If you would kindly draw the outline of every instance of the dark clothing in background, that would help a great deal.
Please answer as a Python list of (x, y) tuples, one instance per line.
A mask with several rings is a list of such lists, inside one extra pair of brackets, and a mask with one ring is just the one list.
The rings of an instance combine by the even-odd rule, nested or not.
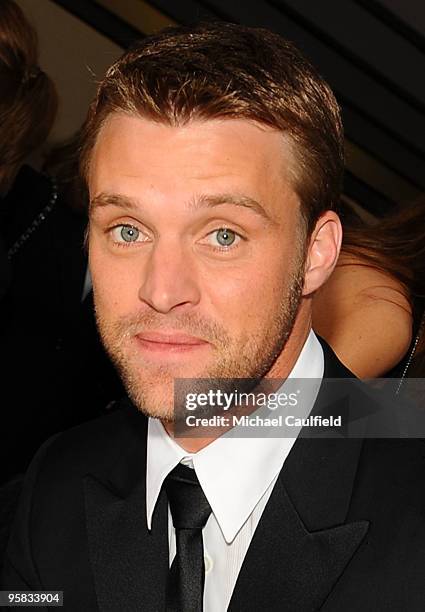
[(52, 195), (52, 184), (48, 177), (25, 165), (20, 171), (11, 190), (0, 203), (0, 233), (3, 252), (1, 269), (5, 270), (0, 280), (4, 284), (0, 296), (1, 397), (0, 402), (0, 483), (25, 470), (30, 460), (41, 443), (54, 433), (101, 414), (106, 404), (114, 399), (113, 382), (117, 380), (101, 348), (95, 329), (90, 299), (82, 306), (81, 299), (86, 269), (86, 258), (83, 248), (85, 218), (62, 205), (60, 197), (45, 218), (9, 261), (4, 255), (26, 231), (49, 202)]

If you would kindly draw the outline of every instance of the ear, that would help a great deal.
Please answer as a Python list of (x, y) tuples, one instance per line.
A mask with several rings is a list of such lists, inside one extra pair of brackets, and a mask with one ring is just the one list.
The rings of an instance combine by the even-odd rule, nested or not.
[(322, 286), (327, 280), (332, 273), (338, 260), (342, 239), (342, 228), (340, 220), (337, 214), (332, 211), (326, 211), (319, 218), (311, 235), (306, 263), (303, 296), (308, 296)]

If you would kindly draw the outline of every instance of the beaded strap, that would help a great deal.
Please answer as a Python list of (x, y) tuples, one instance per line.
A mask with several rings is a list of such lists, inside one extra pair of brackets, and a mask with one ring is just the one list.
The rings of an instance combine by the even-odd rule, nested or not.
[(58, 196), (57, 184), (53, 177), (49, 177), (51, 185), (51, 194), (48, 203), (36, 217), (25, 231), (15, 242), (10, 248), (7, 253), (8, 260), (11, 260), (14, 256), (27, 241), (31, 236), (45, 220), (54, 207), (56, 203)]
[(398, 395), (400, 391), (406, 377), (409, 368), (415, 355), (416, 349), (422, 336), (425, 331), (425, 311), (420, 322), (418, 331), (416, 336), (408, 358), (402, 374), (396, 391), (396, 395)]

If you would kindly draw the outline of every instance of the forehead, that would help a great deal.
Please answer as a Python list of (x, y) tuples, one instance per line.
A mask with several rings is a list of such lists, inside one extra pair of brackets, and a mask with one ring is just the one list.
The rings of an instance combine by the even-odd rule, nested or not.
[[(264, 200), (278, 192), (292, 191), (289, 179), (293, 162), (291, 147), (280, 132), (248, 120), (234, 119), (194, 120), (182, 126), (170, 126), (139, 117), (115, 113), (109, 116), (101, 129), (93, 149), (88, 178), (91, 198), (101, 191), (156, 191), (168, 196), (189, 198), (193, 193), (241, 192), (246, 195)], [(138, 193), (127, 193), (134, 196)]]

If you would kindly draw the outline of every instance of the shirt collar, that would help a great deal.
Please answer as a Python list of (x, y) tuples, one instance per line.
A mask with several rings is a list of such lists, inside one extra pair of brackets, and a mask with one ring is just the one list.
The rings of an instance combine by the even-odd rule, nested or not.
[[(151, 529), (152, 514), (164, 480), (173, 468), (181, 461), (194, 467), (197, 476), (227, 543), (232, 541), (281, 469), (285, 460), (289, 453), (296, 438), (263, 438), (222, 436), (195, 454), (189, 454), (168, 435), (158, 419), (149, 418), (148, 428), (146, 485), (147, 527)], [(311, 331), (288, 378), (313, 378), (321, 380), (323, 376), (324, 364), (323, 350), (315, 334)], [(316, 398), (316, 391), (306, 407), (306, 416), (309, 414)]]

